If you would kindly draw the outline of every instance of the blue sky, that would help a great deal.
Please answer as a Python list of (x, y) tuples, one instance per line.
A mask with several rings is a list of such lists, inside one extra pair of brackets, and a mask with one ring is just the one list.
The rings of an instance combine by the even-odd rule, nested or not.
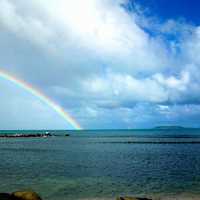
[(192, 23), (198, 25), (200, 24), (199, 12), (200, 2), (197, 0), (191, 0), (193, 1), (185, 0), (177, 0), (173, 1), (165, 0), (137, 0), (135, 1), (129, 1), (132, 2), (134, 4), (136, 3), (140, 5), (145, 9), (148, 9), (150, 15), (153, 15), (157, 17), (161, 20), (175, 19), (179, 19), (181, 18), (185, 20), (190, 23)]
[[(85, 0), (84, 5), (82, 0), (67, 1), (63, 0), (41, 0), (0, 0), (0, 68), (35, 86), (70, 113), (85, 129), (108, 128), (146, 128), (161, 125), (177, 125), (199, 127), (200, 111), (200, 53), (200, 19), (198, 11), (200, 4), (199, 0), (176, 0), (172, 1), (162, 0)], [(0, 79), (1, 98), (0, 111), (0, 129), (72, 129), (70, 125), (49, 107), (43, 103), (37, 98), (7, 81)]]

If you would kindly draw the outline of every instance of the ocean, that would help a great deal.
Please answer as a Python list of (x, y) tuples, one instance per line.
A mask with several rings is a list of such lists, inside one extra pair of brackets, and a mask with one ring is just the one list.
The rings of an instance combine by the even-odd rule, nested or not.
[[(180, 195), (184, 196), (200, 196), (200, 129), (150, 129), (148, 130), (104, 130), (82, 131), (47, 131), (59, 135), (57, 137), (39, 138), (0, 138), (0, 192), (10, 192), (29, 189), (33, 190), (40, 194), (44, 200), (92, 199), (114, 199), (118, 196), (129, 195), (143, 197), (153, 197), (160, 198)], [(42, 133), (46, 131), (0, 131), (0, 134), (33, 133)], [(63, 136), (68, 133), (69, 137)]]

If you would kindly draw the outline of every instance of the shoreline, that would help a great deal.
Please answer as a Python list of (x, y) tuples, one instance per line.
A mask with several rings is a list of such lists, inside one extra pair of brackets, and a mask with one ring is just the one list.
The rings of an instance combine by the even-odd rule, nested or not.
[[(183, 193), (183, 194), (163, 195), (165, 194), (161, 195), (156, 195), (151, 196), (153, 195), (147, 196), (133, 195), (121, 196), (124, 197), (130, 197), (130, 200), (144, 200), (148, 199), (155, 200), (199, 200), (200, 198), (200, 194), (187, 194)], [(77, 200), (119, 200), (119, 198), (117, 197), (104, 197), (106, 198), (102, 197), (98, 197), (96, 198), (77, 198)], [(128, 198), (124, 200), (129, 200)], [(61, 200), (60, 198), (59, 200)]]
[[(159, 194), (146, 196), (142, 195), (121, 195), (113, 197), (95, 197), (75, 198), (73, 199), (80, 200), (196, 200), (200, 199), (200, 194), (184, 193), (180, 193), (182, 194), (174, 194), (168, 195), (170, 194), (165, 194), (159, 195)], [(31, 190), (23, 191), (18, 191), (11, 193), (1, 193), (0, 191), (0, 199), (7, 200), (52, 200), (52, 198), (50, 197), (46, 198), (35, 192)], [(64, 197), (59, 197), (55, 200), (65, 200), (72, 199), (66, 196), (66, 198)]]

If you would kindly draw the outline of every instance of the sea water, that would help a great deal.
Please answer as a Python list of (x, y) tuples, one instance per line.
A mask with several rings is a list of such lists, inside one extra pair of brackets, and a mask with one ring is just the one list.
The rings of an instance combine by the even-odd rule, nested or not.
[[(0, 138), (0, 192), (9, 192), (29, 189), (34, 190), (40, 194), (44, 200), (92, 199), (113, 199), (120, 195), (146, 196), (145, 197), (185, 194), (194, 194), (199, 195), (200, 191), (200, 129), (155, 130), (152, 129), (148, 130), (118, 130), (86, 131), (47, 131), (59, 135), (58, 137), (40, 138)], [(2, 134), (9, 132), (10, 134), (23, 133), (38, 133), (38, 131), (3, 131)], [(71, 135), (68, 137), (63, 136), (67, 133)]]

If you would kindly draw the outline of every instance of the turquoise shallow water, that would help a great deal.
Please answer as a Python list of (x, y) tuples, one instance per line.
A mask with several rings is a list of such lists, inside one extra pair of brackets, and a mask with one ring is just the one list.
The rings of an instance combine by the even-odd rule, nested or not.
[[(149, 130), (125, 131), (121, 130), (115, 131), (95, 131), (67, 132), (72, 135), (68, 137), (34, 138), (20, 138), (0, 139), (0, 192), (10, 192), (22, 189), (32, 189), (40, 193), (44, 199), (53, 200), (82, 199), (107, 198), (113, 198), (119, 195), (137, 195), (141, 196), (164, 195), (175, 195), (183, 193), (199, 194), (200, 188), (200, 144), (199, 129), (186, 129), (182, 130)], [(62, 135), (66, 133), (60, 130), (57, 134)], [(18, 132), (13, 130), (12, 134)]]

